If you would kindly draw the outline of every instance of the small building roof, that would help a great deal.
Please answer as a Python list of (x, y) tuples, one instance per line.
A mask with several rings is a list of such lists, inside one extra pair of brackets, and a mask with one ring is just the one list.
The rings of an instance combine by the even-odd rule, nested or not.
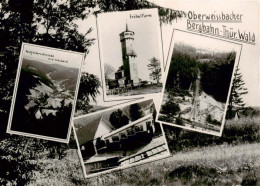
[(89, 141), (93, 140), (99, 125), (100, 121), (102, 117), (99, 117), (99, 118), (89, 123), (85, 126), (79, 129), (78, 128), (77, 135), (79, 144), (81, 145)]
[(115, 73), (120, 72), (124, 70), (123, 65), (122, 66), (121, 65)]
[(152, 114), (149, 114), (139, 119), (124, 126), (115, 130), (110, 132), (110, 133), (103, 135), (103, 138), (106, 138), (111, 136), (124, 130), (141, 122), (145, 120), (150, 118), (151, 116), (152, 118)]
[(102, 115), (101, 117), (100, 117), (84, 126), (81, 128), (77, 130), (77, 134), (79, 145), (81, 145), (89, 141), (93, 140), (97, 131), (99, 125), (102, 119), (112, 130), (114, 128), (110, 123), (103, 119)]

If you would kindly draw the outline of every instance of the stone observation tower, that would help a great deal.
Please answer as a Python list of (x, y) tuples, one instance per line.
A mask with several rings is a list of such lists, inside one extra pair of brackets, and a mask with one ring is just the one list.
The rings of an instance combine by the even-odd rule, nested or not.
[(133, 47), (134, 37), (135, 33), (133, 31), (129, 31), (127, 23), (126, 24), (126, 30), (121, 33), (120, 36), (121, 47), (122, 53), (123, 63), (124, 75), (126, 79), (126, 84), (130, 84), (134, 86), (137, 86), (139, 83), (138, 72), (137, 67), (136, 56), (137, 58), (136, 52), (135, 52)]

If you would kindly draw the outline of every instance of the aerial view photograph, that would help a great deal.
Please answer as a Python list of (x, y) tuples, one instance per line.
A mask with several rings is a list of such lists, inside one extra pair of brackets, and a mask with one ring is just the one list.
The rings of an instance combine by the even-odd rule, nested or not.
[(76, 93), (82, 59), (82, 55), (71, 53), (66, 53), (66, 51), (62, 51), (41, 47), (34, 45), (24, 44), (23, 53), (21, 64), (21, 69), (17, 87), (16, 96), (13, 109), (12, 118), (10, 121), (10, 130), (13, 131), (55, 138), (58, 140), (60, 139), (67, 140), (70, 127), (70, 123), (72, 116), (73, 107)]

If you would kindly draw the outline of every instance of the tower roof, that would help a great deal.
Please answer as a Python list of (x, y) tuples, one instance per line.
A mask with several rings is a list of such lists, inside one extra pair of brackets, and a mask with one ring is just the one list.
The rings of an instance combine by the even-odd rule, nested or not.
[(126, 24), (126, 31), (128, 32), (129, 31), (127, 21)]
[(118, 35), (121, 35), (119, 36), (124, 35), (125, 32), (130, 32), (134, 34), (134, 31), (129, 30), (129, 27), (127, 21), (126, 22), (125, 30), (124, 30)]

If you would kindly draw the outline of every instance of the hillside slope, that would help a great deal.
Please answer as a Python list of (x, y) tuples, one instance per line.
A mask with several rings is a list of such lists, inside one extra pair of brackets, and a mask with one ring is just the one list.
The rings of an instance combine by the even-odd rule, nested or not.
[[(119, 171), (89, 179), (83, 179), (82, 170), (78, 161), (67, 160), (55, 161), (55, 166), (53, 166), (53, 160), (39, 160), (44, 167), (41, 172), (36, 172), (37, 175), (31, 185), (44, 185), (48, 184), (63, 185), (137, 185), (242, 185), (254, 185), (259, 184), (260, 176), (260, 143), (255, 143), (253, 144), (244, 144), (235, 146), (223, 145), (194, 149), (190, 151), (177, 153), (166, 159)], [(53, 171), (53, 175), (49, 173)]]

